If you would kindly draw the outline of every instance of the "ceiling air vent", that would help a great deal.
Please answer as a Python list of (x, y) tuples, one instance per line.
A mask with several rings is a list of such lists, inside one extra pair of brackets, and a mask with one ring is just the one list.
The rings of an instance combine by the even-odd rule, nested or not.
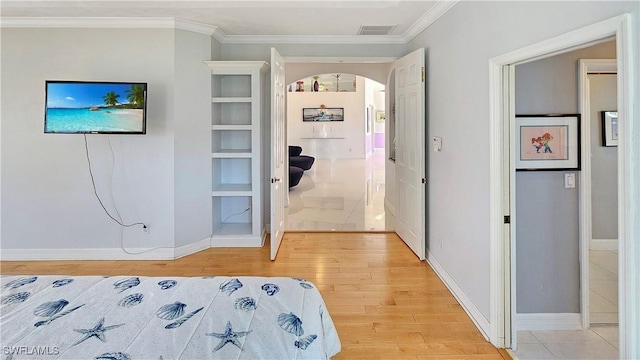
[(397, 26), (395, 25), (373, 26), (369, 26), (361, 25), (361, 26), (358, 32), (358, 35), (389, 35), (393, 29)]

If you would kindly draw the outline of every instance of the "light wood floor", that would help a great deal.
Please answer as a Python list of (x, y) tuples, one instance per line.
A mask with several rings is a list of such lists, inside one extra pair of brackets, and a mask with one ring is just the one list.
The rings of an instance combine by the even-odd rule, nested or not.
[(276, 261), (269, 261), (269, 245), (262, 248), (220, 248), (210, 249), (173, 261), (74, 261), (0, 262), (0, 273), (5, 274), (119, 275), (164, 276), (240, 275), (301, 277), (315, 283), (320, 290), (336, 326), (342, 343), (342, 352), (333, 359), (511, 359), (505, 351), (499, 351), (486, 341), (455, 299), (430, 267), (417, 259), (409, 249), (394, 233), (286, 233)]

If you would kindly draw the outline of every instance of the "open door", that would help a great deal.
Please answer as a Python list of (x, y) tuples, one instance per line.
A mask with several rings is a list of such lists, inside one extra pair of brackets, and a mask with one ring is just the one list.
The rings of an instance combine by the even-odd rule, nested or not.
[(424, 49), (421, 48), (395, 61), (395, 68), (396, 79), (395, 83), (396, 109), (396, 161), (397, 199), (396, 232), (402, 239), (421, 260), (425, 260), (425, 205), (426, 178), (425, 173), (425, 97), (424, 68)]
[(271, 52), (271, 155), (271, 162), (270, 193), (271, 197), (270, 240), (270, 256), (271, 260), (275, 260), (284, 232), (284, 212), (288, 187), (285, 183), (285, 155), (286, 151), (285, 132), (285, 69), (283, 57), (272, 47)]

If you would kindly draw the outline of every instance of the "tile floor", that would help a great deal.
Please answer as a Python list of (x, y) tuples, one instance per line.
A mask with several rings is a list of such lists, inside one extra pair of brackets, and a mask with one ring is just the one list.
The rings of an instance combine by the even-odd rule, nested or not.
[(524, 360), (561, 359), (578, 359), (582, 360), (593, 359), (603, 360), (618, 359), (618, 330), (617, 326), (596, 326), (587, 330), (565, 331), (518, 331), (518, 348), (515, 354), (517, 359)]
[(289, 193), (290, 205), (287, 209), (287, 230), (358, 231), (386, 231), (393, 230), (394, 219), (391, 214), (386, 213), (384, 208), (385, 186), (385, 159), (383, 150), (379, 150), (365, 159), (316, 159), (312, 168), (304, 173), (303, 177), (298, 185), (290, 189)]
[(518, 348), (515, 354), (518, 359), (523, 360), (556, 359), (618, 359), (617, 292), (617, 251), (598, 251), (590, 250), (590, 317), (592, 325), (590, 329), (573, 331), (518, 331), (517, 338)]
[(590, 321), (592, 325), (611, 325), (618, 324), (618, 289), (617, 285), (618, 279), (618, 257), (616, 251), (597, 250), (590, 250), (590, 279)]

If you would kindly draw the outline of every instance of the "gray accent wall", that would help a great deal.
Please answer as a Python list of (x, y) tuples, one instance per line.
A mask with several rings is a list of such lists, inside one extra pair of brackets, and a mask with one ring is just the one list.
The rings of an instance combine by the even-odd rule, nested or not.
[(270, 51), (274, 46), (283, 57), (393, 57), (400, 57), (408, 53), (407, 49), (407, 45), (401, 44), (394, 45), (382, 44), (273, 44), (222, 44), (222, 60), (233, 60), (242, 61), (259, 60), (270, 61)]
[(592, 203), (592, 239), (618, 239), (618, 203), (617, 196), (618, 192), (617, 175), (617, 147), (605, 147), (602, 143), (602, 128), (601, 111), (617, 111), (617, 74), (592, 74), (588, 76), (590, 91), (590, 109), (591, 117), (590, 121), (591, 131)]
[(208, 122), (210, 101), (205, 101), (210, 87), (202, 61), (211, 55), (211, 37), (172, 29), (118, 29), (2, 28), (1, 165), (2, 249), (27, 250), (50, 249), (117, 249), (121, 246), (120, 226), (108, 218), (95, 197), (89, 174), (83, 136), (72, 134), (44, 134), (45, 80), (133, 81), (148, 82), (147, 135), (87, 135), (97, 192), (112, 215), (117, 208), (125, 223), (143, 222), (150, 225), (150, 234), (143, 234), (139, 226), (124, 229), (122, 241), (126, 248), (173, 247), (200, 240), (210, 234), (210, 218), (204, 210), (204, 200), (195, 198), (203, 189), (201, 176), (205, 176), (202, 148), (209, 153), (196, 122)]
[[(579, 171), (523, 171), (516, 173), (516, 255), (517, 313), (580, 313), (579, 230)], [(557, 113), (574, 114), (579, 113), (578, 96), (578, 64), (580, 59), (615, 58), (615, 41), (604, 43), (571, 52), (516, 66), (516, 83), (515, 104), (516, 114), (550, 114)], [(568, 172), (576, 175), (576, 188), (564, 189), (564, 176)], [(581, 119), (581, 126), (589, 126), (589, 119)]]
[(211, 36), (180, 30), (175, 30), (175, 84), (174, 88), (175, 110), (174, 135), (175, 187), (174, 191), (175, 211), (175, 247), (185, 245), (209, 237), (212, 232), (212, 210), (211, 189), (212, 180), (211, 163), (211, 105), (211, 70), (203, 61), (211, 60)]
[[(632, 13), (634, 35), (639, 33), (640, 3), (634, 2), (596, 1), (592, 2), (482, 1), (460, 1), (410, 43), (410, 50), (425, 48), (427, 81), (427, 134), (444, 138), (442, 152), (433, 152), (427, 145), (429, 182), (428, 229), (427, 245), (429, 260), (438, 263), (459, 289), (467, 307), (477, 309), (487, 320), (491, 319), (491, 298), (490, 199), (490, 160), (489, 63), (490, 59), (513, 51), (628, 12)], [(562, 311), (571, 312), (575, 309), (575, 298), (563, 299)], [(555, 110), (577, 112), (577, 90), (567, 109)], [(634, 65), (637, 69), (640, 45), (633, 43)], [(573, 87), (577, 87), (575, 63), (570, 70)], [(532, 312), (548, 310), (542, 307), (521, 308), (517, 309)], [(521, 109), (528, 111), (552, 111), (560, 106), (538, 109)], [(437, 238), (442, 238), (442, 247), (438, 243)]]

